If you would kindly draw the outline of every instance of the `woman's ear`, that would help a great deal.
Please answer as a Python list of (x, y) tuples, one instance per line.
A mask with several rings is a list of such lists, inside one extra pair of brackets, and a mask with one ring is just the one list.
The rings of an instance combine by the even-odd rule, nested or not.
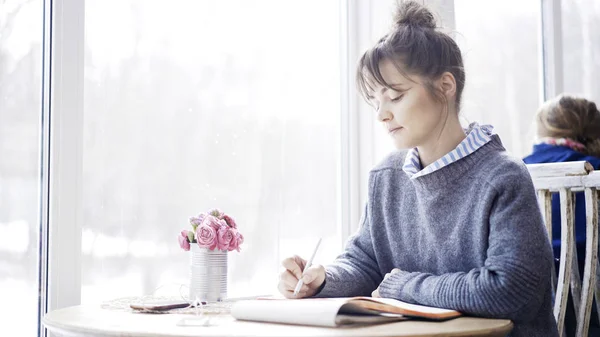
[(439, 87), (442, 93), (448, 98), (454, 97), (456, 94), (456, 81), (454, 76), (449, 72), (444, 72), (441, 76), (438, 81)]

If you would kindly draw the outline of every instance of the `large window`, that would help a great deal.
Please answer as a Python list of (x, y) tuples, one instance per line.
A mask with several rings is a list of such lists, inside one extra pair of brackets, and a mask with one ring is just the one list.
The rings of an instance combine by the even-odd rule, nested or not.
[(188, 228), (188, 217), (217, 206), (234, 216), (245, 239), (241, 253), (230, 253), (230, 296), (270, 293), (275, 291), (281, 258), (294, 253), (308, 255), (319, 236), (325, 239), (318, 257), (329, 261), (341, 250), (338, 214), (338, 185), (340, 110), (340, 2), (316, 0), (297, 2), (275, 0), (177, 1), (125, 1), (87, 0), (85, 12), (85, 77), (83, 170), (82, 279), (82, 303), (99, 302), (119, 297), (158, 294), (179, 295), (179, 285), (188, 283), (188, 255), (178, 247), (177, 236), (180, 230)]
[(42, 1), (4, 1), (0, 5), (0, 298), (3, 303), (0, 307), (0, 317), (4, 317), (0, 326), (0, 336), (35, 336), (38, 328), (38, 289), (37, 266), (38, 256), (40, 164), (40, 136), (42, 77)]

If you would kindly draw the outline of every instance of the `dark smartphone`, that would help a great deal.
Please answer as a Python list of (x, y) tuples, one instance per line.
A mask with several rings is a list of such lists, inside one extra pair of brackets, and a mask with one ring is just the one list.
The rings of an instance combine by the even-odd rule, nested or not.
[(143, 303), (134, 304), (130, 304), (130, 307), (135, 310), (139, 310), (144, 311), (144, 310), (159, 311), (163, 311), (180, 308), (185, 308), (190, 306), (190, 303), (182, 300), (161, 300), (159, 301), (147, 301)]

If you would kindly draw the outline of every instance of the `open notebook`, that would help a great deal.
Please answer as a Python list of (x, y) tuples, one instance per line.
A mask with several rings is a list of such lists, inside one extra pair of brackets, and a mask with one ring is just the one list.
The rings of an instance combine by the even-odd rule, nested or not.
[(240, 301), (234, 304), (231, 309), (231, 313), (234, 318), (241, 320), (258, 321), (293, 324), (335, 327), (352, 324), (372, 324), (416, 318), (434, 320), (444, 320), (462, 316), (458, 311), (411, 304), (392, 299), (364, 297), (352, 297), (350, 298), (326, 298), (290, 299), (277, 299), (269, 300), (265, 299)]

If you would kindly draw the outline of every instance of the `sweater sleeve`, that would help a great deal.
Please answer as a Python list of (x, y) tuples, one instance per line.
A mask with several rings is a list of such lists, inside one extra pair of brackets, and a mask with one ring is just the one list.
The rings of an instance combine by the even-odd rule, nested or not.
[(371, 229), (370, 203), (367, 202), (364, 209), (359, 230), (348, 240), (344, 252), (331, 264), (326, 267), (326, 277), (324, 285), (320, 291), (315, 297), (336, 297), (369, 296), (377, 288), (383, 278), (380, 272), (375, 256), (372, 242)]
[(439, 275), (417, 272), (402, 271), (392, 275), (381, 283), (379, 292), (382, 296), (425, 305), (454, 309), (467, 314), (489, 317), (506, 318), (516, 321), (530, 320), (542, 304), (544, 294), (550, 285), (552, 254), (549, 242), (535, 195), (532, 181), (524, 165), (515, 171), (505, 173), (495, 179), (496, 184), (490, 185), (492, 202), (489, 219), (489, 244), (484, 265), (466, 272), (458, 272)]

